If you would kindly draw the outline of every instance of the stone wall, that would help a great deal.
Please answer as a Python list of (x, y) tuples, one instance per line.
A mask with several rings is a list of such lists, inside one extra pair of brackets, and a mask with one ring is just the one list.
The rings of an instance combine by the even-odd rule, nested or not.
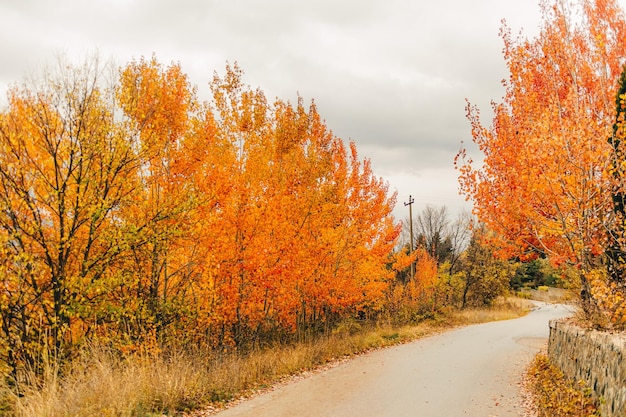
[(626, 417), (626, 333), (615, 334), (580, 328), (566, 321), (552, 320), (550, 324), (550, 335), (548, 349), (548, 355), (551, 362), (562, 370), (566, 376), (576, 381), (583, 380), (591, 387), (596, 397), (601, 399), (600, 411), (603, 417)]

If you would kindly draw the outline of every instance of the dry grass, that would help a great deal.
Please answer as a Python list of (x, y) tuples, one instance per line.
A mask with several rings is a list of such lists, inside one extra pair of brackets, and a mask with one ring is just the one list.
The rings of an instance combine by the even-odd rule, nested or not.
[(521, 290), (520, 293), (522, 297), (544, 302), (553, 303), (571, 303), (578, 298), (578, 296), (575, 290), (571, 290), (549, 287), (539, 287), (535, 289), (526, 288)]
[[(459, 325), (520, 317), (529, 310), (527, 300), (510, 299), (501, 301), (490, 309), (468, 310), (412, 326), (394, 327), (390, 325), (364, 326), (355, 322), (344, 323), (331, 334), (311, 342), (254, 352), (245, 356), (231, 354), (217, 356), (213, 353), (189, 353), (151, 354), (121, 358), (105, 349), (94, 347), (86, 351), (71, 367), (64, 378), (55, 366), (50, 365), (43, 382), (25, 387), (22, 397), (14, 396), (8, 387), (0, 385), (0, 398), (4, 397), (5, 411), (0, 407), (0, 415), (23, 417), (106, 416), (117, 417), (174, 415), (186, 411), (215, 409), (233, 399), (250, 394), (307, 370), (311, 370), (362, 352), (409, 341)], [(205, 411), (199, 415), (209, 415)]]
[(182, 355), (166, 358), (159, 356), (140, 356), (121, 359), (107, 350), (99, 348), (91, 348), (73, 363), (66, 377), (61, 377), (58, 369), (50, 366), (42, 382), (25, 386), (22, 397), (13, 397), (15, 416), (147, 416), (154, 411), (172, 411), (197, 406), (196, 400), (202, 400), (207, 388), (201, 388), (211, 382), (207, 377), (210, 373), (205, 366), (199, 366), (198, 359)]
[(494, 321), (507, 320), (517, 318), (531, 311), (534, 306), (533, 300), (515, 297), (510, 297), (506, 298), (499, 298), (493, 306), (486, 308), (482, 308), (466, 309), (458, 311), (452, 314), (452, 318), (462, 325), (475, 324)]

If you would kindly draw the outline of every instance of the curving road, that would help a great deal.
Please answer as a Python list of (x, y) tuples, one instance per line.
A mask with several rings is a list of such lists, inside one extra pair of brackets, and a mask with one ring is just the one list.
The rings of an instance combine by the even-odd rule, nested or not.
[(217, 414), (220, 417), (399, 417), (407, 416), (422, 417), (487, 417), (524, 416), (520, 385), (524, 369), (547, 339), (549, 331), (548, 324), (549, 319), (564, 317), (573, 314), (570, 306), (538, 303), (538, 307), (526, 316), (518, 319), (470, 326), (402, 345), (369, 353), (322, 372), (254, 398)]

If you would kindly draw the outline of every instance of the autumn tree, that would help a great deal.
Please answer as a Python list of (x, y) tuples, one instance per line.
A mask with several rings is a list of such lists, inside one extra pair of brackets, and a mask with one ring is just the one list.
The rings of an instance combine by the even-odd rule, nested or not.
[(9, 107), (0, 116), (0, 230), (2, 281), (1, 301), (3, 358), (14, 373), (21, 362), (35, 366), (35, 362), (49, 335), (51, 345), (57, 352), (84, 336), (83, 319), (92, 319), (110, 283), (118, 278), (109, 269), (126, 247), (125, 230), (116, 224), (119, 211), (126, 205), (135, 185), (134, 177), (137, 167), (137, 159), (133, 146), (115, 120), (114, 109), (111, 105), (113, 92), (102, 85), (102, 68), (96, 59), (78, 67), (61, 65), (56, 75), (51, 75), (33, 88), (16, 86), (9, 93)]
[(514, 38), (505, 24), (501, 32), (504, 43), (504, 55), (510, 74), (505, 83), (506, 93), (501, 103), (493, 103), (494, 118), (490, 129), (482, 124), (478, 107), (467, 105), (467, 116), (471, 124), (473, 139), (484, 155), (482, 166), (477, 167), (463, 149), (455, 159), (462, 191), (473, 202), (476, 215), (494, 232), (501, 248), (500, 255), (531, 259), (540, 254), (549, 258), (556, 264), (567, 263), (580, 269), (581, 293), (587, 311), (591, 308), (591, 292), (586, 273), (595, 267), (604, 248), (608, 214), (611, 210), (611, 198), (607, 188), (606, 169), (611, 149), (606, 139), (610, 134), (614, 112), (613, 99), (626, 45), (626, 29), (623, 12), (616, 1), (610, 0), (573, 2), (558, 1), (542, 3), (543, 23), (540, 33), (535, 39)]
[(611, 193), (615, 223), (609, 230), (609, 242), (607, 252), (609, 276), (612, 282), (626, 290), (626, 250), (624, 249), (626, 241), (626, 190), (624, 190), (625, 166), (626, 158), (623, 141), (626, 136), (624, 128), (626, 109), (626, 66), (620, 77), (620, 86), (616, 95), (616, 119), (613, 125), (613, 133), (608, 142), (612, 148), (611, 162), (608, 168), (610, 177), (612, 181)]
[(514, 268), (507, 260), (497, 259), (488, 238), (489, 232), (484, 225), (479, 225), (474, 228), (468, 247), (463, 256), (464, 267), (462, 271), (462, 286), (461, 307), (491, 305), (497, 297), (504, 295), (509, 288), (509, 282), (514, 274)]
[(347, 146), (326, 127), (313, 103), (307, 109), (300, 98), (295, 105), (279, 100), (270, 105), (260, 89), (253, 90), (243, 83), (241, 69), (236, 65), (228, 65), (224, 76), (215, 75), (212, 84), (213, 100), (206, 110), (204, 126), (212, 134), (203, 136), (208, 150), (200, 154), (205, 168), (195, 174), (194, 185), (199, 195), (200, 229), (197, 240), (205, 250), (201, 268), (203, 276), (198, 284), (199, 302), (202, 312), (198, 318), (216, 337), (217, 343), (241, 346), (266, 340), (276, 334), (323, 328), (332, 324), (337, 317), (362, 311), (372, 312), (381, 307), (380, 298), (393, 272), (387, 267), (399, 229), (390, 215), (395, 199), (388, 196), (386, 183), (372, 174), (370, 163), (359, 159), (355, 145)]
[(604, 326), (615, 326), (622, 327), (626, 326), (626, 280), (625, 276), (626, 268), (626, 252), (625, 247), (626, 222), (624, 200), (624, 122), (626, 91), (626, 67), (621, 76), (615, 102), (616, 106), (616, 116), (612, 134), (607, 142), (611, 145), (610, 162), (607, 168), (609, 180), (608, 192), (612, 202), (611, 221), (607, 226), (606, 270), (598, 268), (589, 274), (592, 286), (591, 291), (597, 301), (602, 312), (594, 318)]
[(185, 145), (197, 105), (194, 91), (178, 63), (164, 68), (154, 56), (149, 60), (132, 61), (121, 70), (116, 96), (124, 116), (123, 120), (127, 137), (136, 144), (138, 161), (137, 186), (131, 204), (119, 213), (120, 221), (134, 231), (124, 269), (143, 272), (135, 275), (133, 285), (126, 285), (123, 295), (133, 307), (125, 318), (129, 326), (138, 337), (152, 329), (160, 333), (183, 312), (179, 310), (186, 305), (185, 297), (190, 288), (190, 280), (195, 271), (197, 245), (191, 233), (193, 217), (197, 201), (189, 184), (187, 176), (194, 168), (188, 167), (192, 160)]
[(211, 83), (212, 99), (201, 104), (179, 64), (162, 65), (154, 57), (131, 62), (120, 70), (117, 83), (101, 84), (101, 68), (93, 61), (82, 67), (63, 66), (59, 76), (45, 79), (41, 85), (10, 90), (8, 109), (0, 114), (0, 335), (0, 371), (17, 381), (19, 368), (38, 365), (38, 358), (47, 348), (70, 355), (88, 338), (126, 352), (170, 344), (202, 346), (209, 348), (246, 348), (331, 328), (341, 317), (376, 317), (385, 307), (385, 296), (397, 270), (413, 258), (392, 253), (401, 228), (392, 217), (395, 195), (389, 195), (387, 183), (373, 174), (369, 160), (360, 158), (355, 143), (345, 143), (328, 129), (313, 103), (269, 102), (262, 91), (245, 85), (238, 65), (227, 65), (225, 76), (215, 75)]

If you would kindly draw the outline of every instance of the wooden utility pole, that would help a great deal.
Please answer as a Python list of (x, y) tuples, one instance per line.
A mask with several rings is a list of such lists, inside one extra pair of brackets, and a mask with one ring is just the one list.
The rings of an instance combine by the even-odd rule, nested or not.
[[(404, 203), (404, 205), (409, 207), (409, 215), (410, 237), (410, 252), (413, 253), (413, 244), (414, 240), (413, 235), (412, 212), (412, 205), (414, 202), (414, 200), (410, 194), (409, 199), (409, 201)], [(415, 267), (414, 262), (411, 262), (411, 264), (410, 269), (411, 267), (410, 276), (411, 280), (413, 280), (415, 272)]]

